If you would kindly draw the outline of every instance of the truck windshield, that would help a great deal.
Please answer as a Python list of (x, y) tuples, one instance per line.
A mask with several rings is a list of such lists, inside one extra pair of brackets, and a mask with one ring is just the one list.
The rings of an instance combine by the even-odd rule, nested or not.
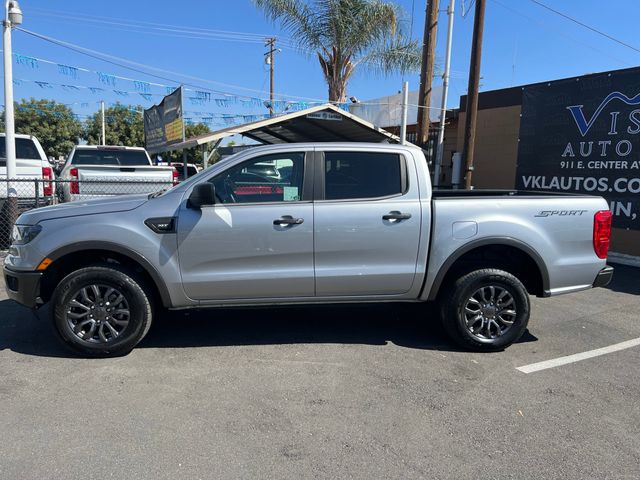
[(76, 165), (102, 165), (125, 166), (149, 166), (150, 162), (145, 152), (141, 150), (108, 150), (89, 149), (85, 150), (76, 150), (73, 156), (71, 164)]

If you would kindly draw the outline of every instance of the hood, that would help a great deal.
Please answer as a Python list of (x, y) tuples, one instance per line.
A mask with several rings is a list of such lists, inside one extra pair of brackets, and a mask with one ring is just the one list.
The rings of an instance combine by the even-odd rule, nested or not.
[(119, 212), (132, 210), (140, 206), (148, 201), (148, 194), (138, 194), (134, 195), (124, 195), (111, 198), (103, 198), (85, 201), (78, 201), (49, 206), (30, 210), (21, 214), (17, 223), (21, 224), (32, 225), (44, 220), (49, 220), (69, 217)]

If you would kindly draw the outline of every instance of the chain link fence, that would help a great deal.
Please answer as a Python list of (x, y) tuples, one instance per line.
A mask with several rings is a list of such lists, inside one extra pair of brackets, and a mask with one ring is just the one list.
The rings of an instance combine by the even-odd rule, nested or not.
[(175, 184), (173, 182), (134, 180), (102, 179), (82, 180), (59, 180), (19, 178), (14, 179), (0, 178), (0, 252), (7, 249), (10, 245), (13, 226), (21, 213), (36, 208), (63, 203), (85, 201), (100, 198), (106, 198), (129, 194), (147, 194), (170, 188)]

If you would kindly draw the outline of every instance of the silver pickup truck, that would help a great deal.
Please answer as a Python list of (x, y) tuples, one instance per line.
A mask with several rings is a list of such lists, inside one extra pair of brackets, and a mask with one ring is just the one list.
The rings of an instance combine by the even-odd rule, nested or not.
[(137, 193), (149, 193), (176, 184), (179, 176), (178, 171), (173, 166), (159, 166), (153, 165), (146, 150), (140, 147), (77, 145), (70, 153), (59, 175), (59, 180), (67, 180), (58, 182), (58, 195), (63, 202), (87, 200), (96, 198)]
[(89, 356), (119, 355), (130, 351), (146, 334), (158, 308), (180, 309), (231, 306), (358, 302), (438, 302), (447, 334), (465, 347), (482, 351), (501, 350), (520, 338), (528, 324), (530, 310), (529, 295), (545, 297), (607, 285), (614, 270), (606, 265), (612, 215), (601, 197), (557, 195), (512, 191), (432, 191), (425, 157), (418, 147), (386, 144), (282, 144), (255, 148), (227, 158), (168, 191), (59, 205), (28, 211), (19, 217), (3, 270), (9, 297), (32, 308), (51, 301), (53, 321), (61, 339), (74, 350)]

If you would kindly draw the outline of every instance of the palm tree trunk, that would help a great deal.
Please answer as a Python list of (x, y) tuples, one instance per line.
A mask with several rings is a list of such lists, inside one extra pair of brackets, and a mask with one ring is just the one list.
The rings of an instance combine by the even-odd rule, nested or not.
[(328, 91), (329, 101), (333, 103), (342, 103), (346, 102), (346, 81), (341, 78), (327, 78), (328, 87)]

